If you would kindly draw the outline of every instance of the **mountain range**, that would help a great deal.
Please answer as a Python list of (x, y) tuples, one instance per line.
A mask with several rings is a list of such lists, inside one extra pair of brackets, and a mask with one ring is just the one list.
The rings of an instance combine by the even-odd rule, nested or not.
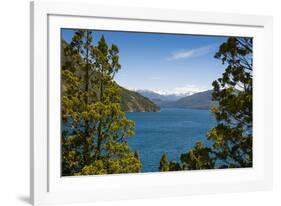
[(142, 90), (138, 89), (140, 90), (135, 90), (135, 91), (144, 96), (148, 98), (153, 101), (155, 100), (157, 101), (161, 100), (162, 101), (175, 101), (180, 99), (181, 98), (192, 95), (194, 93), (192, 92), (169, 94), (161, 94), (157, 92), (149, 90)]
[(146, 97), (147, 97), (161, 108), (182, 108), (203, 109), (210, 109), (212, 106), (216, 104), (216, 102), (212, 101), (212, 90), (209, 90), (202, 92), (195, 93), (190, 95), (186, 94), (186, 96), (182, 97), (175, 95), (171, 95), (168, 97), (165, 95), (161, 95), (151, 91), (150, 92), (146, 91), (144, 92), (139, 90), (140, 94)]
[(140, 90), (132, 91), (121, 87), (121, 107), (123, 111), (130, 112), (156, 112), (160, 110), (160, 108), (179, 108), (202, 109), (210, 109), (214, 105), (216, 105), (216, 102), (212, 101), (212, 90), (209, 90), (192, 94), (193, 93), (187, 94), (189, 93), (181, 94), (173, 94), (163, 95), (153, 91), (147, 90)]

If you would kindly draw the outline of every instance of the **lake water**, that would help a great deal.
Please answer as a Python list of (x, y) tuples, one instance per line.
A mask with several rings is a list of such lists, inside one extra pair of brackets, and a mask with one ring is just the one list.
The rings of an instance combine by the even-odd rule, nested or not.
[(193, 148), (195, 143), (200, 140), (207, 146), (211, 144), (206, 138), (206, 133), (216, 124), (214, 116), (207, 110), (186, 109), (182, 109), (166, 108), (168, 109), (163, 109), (159, 112), (135, 112), (125, 113), (128, 119), (135, 121), (135, 137), (127, 139), (132, 150), (137, 150), (142, 164), (142, 172), (154, 172), (158, 171), (159, 163), (163, 152), (166, 152), (168, 159), (179, 161), (180, 155), (187, 152), (189, 149)]

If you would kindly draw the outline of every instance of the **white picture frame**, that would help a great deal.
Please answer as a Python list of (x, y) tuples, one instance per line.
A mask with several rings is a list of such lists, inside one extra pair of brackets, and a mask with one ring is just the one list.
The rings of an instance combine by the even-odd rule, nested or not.
[[(31, 5), (31, 112), (31, 151), (30, 186), (31, 201), (35, 205), (54, 203), (88, 202), (93, 201), (128, 199), (172, 196), (179, 196), (193, 194), (205, 194), (225, 192), (239, 192), (271, 189), (273, 182), (272, 167), (273, 155), (273, 86), (272, 49), (272, 17), (262, 16), (167, 10), (159, 9), (152, 9), (102, 6), (89, 3), (49, 1), (33, 1)], [(59, 32), (61, 28), (81, 28), (111, 30), (174, 33), (245, 36), (254, 37), (255, 44), (254, 53), (254, 160), (253, 168), (242, 169), (213, 170), (178, 172), (134, 174), (73, 177), (60, 177), (60, 141), (59, 134), (60, 120), (59, 116), (60, 108), (60, 76), (59, 72), (60, 66), (60, 37)]]

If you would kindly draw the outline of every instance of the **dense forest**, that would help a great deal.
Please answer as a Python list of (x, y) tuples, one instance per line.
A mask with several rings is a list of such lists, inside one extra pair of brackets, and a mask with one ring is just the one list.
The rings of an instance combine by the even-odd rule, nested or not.
[[(62, 134), (61, 138), (62, 146), (62, 176), (126, 173), (134, 173), (141, 172), (142, 165), (137, 151), (132, 151), (127, 142), (127, 138), (134, 137), (135, 123), (127, 118), (125, 112), (134, 111), (141, 112), (145, 111), (156, 112), (160, 109), (155, 103), (137, 92), (128, 90), (115, 83), (114, 77), (122, 69), (119, 60), (119, 49), (117, 45), (113, 44), (109, 46), (103, 36), (94, 44), (92, 30), (76, 30), (70, 43), (62, 40), (62, 66), (61, 70), (62, 88)], [(206, 134), (206, 138), (212, 142), (211, 147), (204, 146), (202, 142), (197, 142), (193, 149), (181, 154), (179, 162), (170, 161), (165, 152), (159, 162), (159, 171), (169, 171), (203, 169), (252, 167), (252, 38), (230, 37), (219, 48), (214, 57), (222, 62), (225, 66), (225, 70), (221, 77), (213, 82), (213, 90), (205, 94), (211, 96), (212, 100), (205, 102), (200, 101), (201, 108), (212, 104), (210, 111), (216, 116), (217, 125)], [(198, 99), (186, 98), (177, 104), (194, 102), (198, 102)]]

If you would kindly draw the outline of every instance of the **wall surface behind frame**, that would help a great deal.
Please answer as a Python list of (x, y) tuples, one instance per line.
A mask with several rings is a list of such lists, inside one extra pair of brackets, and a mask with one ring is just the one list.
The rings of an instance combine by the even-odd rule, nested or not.
[[(0, 12), (1, 25), (0, 30), (0, 57), (1, 61), (0, 86), (0, 122), (0, 135), (1, 139), (0, 158), (1, 165), (0, 170), (0, 205), (27, 205), (29, 196), (29, 1), (25, 0), (10, 0), (8, 1), (1, 1)], [(281, 161), (280, 146), (280, 104), (280, 85), (281, 79), (280, 68), (281, 44), (280, 40), (281, 14), (277, 0), (270, 0), (249, 1), (241, 0), (230, 1), (222, 0), (214, 0), (210, 1), (204, 0), (133, 0), (91, 0), (100, 4), (126, 6), (147, 7), (173, 9), (181, 9), (199, 11), (211, 11), (255, 14), (270, 15), (274, 16), (274, 79), (275, 97), (274, 101), (275, 117), (274, 158), (274, 190), (265, 192), (254, 192), (250, 193), (197, 196), (174, 198), (139, 200), (98, 203), (94, 205), (102, 206), (160, 205), (164, 206), (173, 205), (214, 205), (218, 206), (227, 204), (228, 206), (247, 205), (253, 205), (257, 204), (264, 205), (280, 205), (281, 201), (280, 174), (281, 174), (280, 165)], [(84, 205), (93, 205), (94, 204), (72, 204), (73, 206)], [(80, 0), (81, 3), (86, 0)]]

